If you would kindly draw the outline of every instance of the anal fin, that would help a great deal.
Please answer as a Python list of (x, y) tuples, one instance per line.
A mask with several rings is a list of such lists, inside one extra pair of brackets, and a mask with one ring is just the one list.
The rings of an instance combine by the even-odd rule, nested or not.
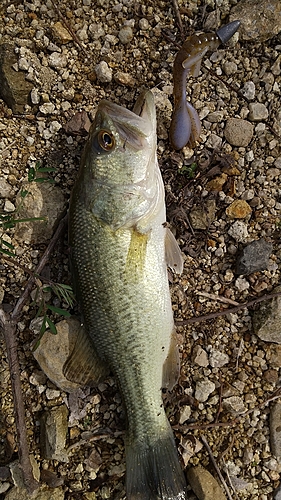
[(66, 378), (71, 381), (83, 385), (90, 385), (92, 386), (97, 385), (108, 375), (110, 371), (107, 364), (99, 357), (84, 326), (82, 324), (73, 350), (63, 366), (63, 373)]
[(167, 229), (166, 227), (165, 247), (166, 255), (166, 262), (168, 266), (172, 269), (172, 271), (178, 274), (181, 274), (183, 270), (183, 260), (179, 246), (173, 234), (168, 227)]

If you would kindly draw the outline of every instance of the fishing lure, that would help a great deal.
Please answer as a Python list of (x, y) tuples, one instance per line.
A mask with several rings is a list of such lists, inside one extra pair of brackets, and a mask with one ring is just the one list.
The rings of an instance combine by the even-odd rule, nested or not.
[(238, 29), (240, 25), (240, 21), (234, 21), (219, 29), (216, 33), (204, 33), (193, 35), (187, 38), (175, 59), (173, 70), (174, 94), (174, 108), (170, 128), (170, 142), (173, 148), (178, 150), (187, 145), (193, 147), (200, 136), (201, 128), (200, 120), (197, 112), (193, 106), (186, 100), (186, 80), (189, 75), (196, 77), (199, 75), (202, 59), (209, 50), (214, 50), (221, 44), (225, 44), (234, 34)]

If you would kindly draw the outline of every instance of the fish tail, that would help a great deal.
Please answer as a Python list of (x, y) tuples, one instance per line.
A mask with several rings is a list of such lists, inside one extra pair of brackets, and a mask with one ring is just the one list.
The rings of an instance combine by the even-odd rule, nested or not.
[(131, 444), (127, 443), (126, 448), (126, 492), (128, 500), (183, 500), (187, 499), (186, 492), (186, 483), (184, 475), (180, 465), (177, 451), (173, 435), (171, 430), (165, 435), (160, 437), (149, 444), (143, 442)]

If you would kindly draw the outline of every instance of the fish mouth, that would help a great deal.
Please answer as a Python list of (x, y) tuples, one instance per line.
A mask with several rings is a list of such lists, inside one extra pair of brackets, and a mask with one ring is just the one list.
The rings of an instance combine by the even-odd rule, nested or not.
[(116, 129), (117, 133), (120, 137), (125, 149), (127, 143), (134, 149), (139, 150), (147, 146), (147, 139), (156, 132), (156, 127), (155, 108), (153, 96), (150, 91), (147, 91), (140, 95), (136, 103), (133, 112), (123, 107), (109, 101), (105, 100), (100, 101), (97, 112), (96, 118), (102, 121), (110, 118)]

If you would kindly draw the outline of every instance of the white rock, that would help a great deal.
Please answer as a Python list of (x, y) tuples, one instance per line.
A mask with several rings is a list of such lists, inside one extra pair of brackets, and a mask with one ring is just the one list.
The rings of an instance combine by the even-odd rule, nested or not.
[(246, 410), (244, 403), (242, 398), (238, 396), (232, 396), (223, 400), (223, 406), (229, 413), (234, 414), (240, 414), (245, 412)]
[(4, 212), (13, 212), (15, 209), (15, 207), (13, 203), (8, 200), (6, 200), (4, 206)]
[(192, 353), (192, 362), (198, 365), (203, 367), (207, 367), (209, 363), (208, 360), (208, 356), (206, 352), (201, 346), (197, 345), (196, 345), (193, 350)]
[(133, 38), (133, 31), (131, 27), (129, 26), (125, 26), (121, 28), (118, 34), (119, 39), (122, 44), (126, 44), (130, 42)]
[(211, 393), (215, 390), (215, 384), (211, 381), (207, 379), (203, 379), (205, 380), (201, 380), (196, 383), (195, 398), (196, 399), (200, 402), (205, 402), (208, 398)]
[(180, 413), (179, 424), (183, 424), (185, 421), (189, 419), (191, 414), (191, 410), (190, 406), (184, 406), (181, 411)]
[(222, 352), (218, 350), (212, 349), (212, 350), (209, 356), (209, 361), (211, 366), (214, 367), (221, 367), (229, 363), (229, 356), (225, 353)]
[(49, 57), (49, 65), (54, 68), (59, 69), (66, 67), (68, 63), (68, 61), (65, 55), (58, 52), (53, 52)]
[(57, 121), (52, 121), (49, 127), (49, 128), (52, 133), (56, 133), (57, 132), (61, 129), (62, 125)]
[(139, 21), (139, 26), (141, 30), (148, 30), (150, 26), (150, 25), (147, 19), (145, 18), (141, 18)]
[(30, 65), (27, 60), (27, 59), (23, 57), (21, 58), (20, 58), (18, 62), (18, 66), (20, 70), (28, 71)]
[(113, 81), (112, 80), (112, 70), (105, 61), (101, 61), (100, 63), (96, 65), (95, 70), (97, 77), (97, 78), (100, 82), (104, 82), (104, 83)]
[(238, 242), (247, 242), (247, 240), (249, 236), (246, 223), (242, 222), (244, 221), (236, 220), (230, 227), (228, 231), (228, 234), (234, 239)]
[(12, 188), (10, 184), (3, 178), (0, 178), (0, 198), (8, 198), (11, 194)]
[(40, 106), (39, 107), (40, 112), (44, 114), (49, 114), (53, 113), (55, 109), (55, 105), (54, 104), (50, 102), (46, 102)]
[(48, 400), (50, 400), (58, 398), (60, 395), (60, 391), (48, 388), (46, 391), (46, 396)]
[(239, 291), (243, 291), (247, 290), (250, 286), (248, 281), (244, 278), (238, 277), (235, 282), (235, 286)]
[(249, 117), (248, 115), (249, 120), (254, 121), (259, 121), (266, 120), (268, 117), (268, 110), (266, 106), (264, 104), (260, 103), (256, 102), (258, 103), (250, 103), (249, 106)]
[(246, 81), (243, 87), (240, 91), (243, 96), (247, 99), (249, 100), (253, 100), (255, 96), (255, 85), (253, 81), (248, 81), (247, 83)]
[(32, 88), (31, 95), (31, 102), (34, 104), (39, 104), (40, 100), (40, 96), (38, 90), (39, 89), (34, 88), (33, 90)]

